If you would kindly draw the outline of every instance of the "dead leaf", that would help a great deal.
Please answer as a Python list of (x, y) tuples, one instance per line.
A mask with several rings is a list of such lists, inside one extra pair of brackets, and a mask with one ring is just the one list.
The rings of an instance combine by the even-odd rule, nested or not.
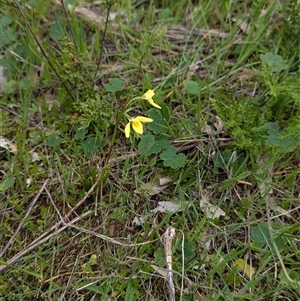
[(158, 183), (153, 183), (151, 182), (147, 183), (143, 183), (140, 188), (134, 191), (135, 193), (139, 194), (143, 192), (146, 192), (151, 196), (159, 194), (161, 192), (166, 189), (169, 184), (173, 182), (173, 181), (171, 178), (167, 177), (163, 177), (158, 180)]
[(204, 125), (201, 130), (201, 132), (207, 134), (216, 136), (223, 132), (224, 130), (224, 124), (220, 117), (218, 116), (216, 116), (216, 120), (213, 124), (213, 126), (209, 125), (206, 122)]
[(216, 206), (212, 204), (208, 201), (208, 194), (203, 194), (201, 199), (200, 202), (200, 206), (202, 211), (203, 211), (207, 218), (211, 219), (215, 218), (219, 218), (221, 216), (225, 216), (226, 214), (221, 208)]
[(31, 162), (41, 161), (41, 159), (38, 153), (36, 152), (32, 152), (31, 156), (32, 154)]
[(167, 201), (160, 201), (162, 202), (158, 202), (158, 206), (150, 211), (151, 212), (155, 212), (153, 213), (159, 212), (164, 213), (171, 212), (175, 212), (182, 211), (182, 208), (180, 204), (175, 203)]
[(244, 81), (250, 80), (256, 77), (257, 77), (257, 73), (253, 70), (252, 69), (244, 68), (243, 70), (231, 77), (230, 82), (237, 80)]
[(6, 138), (0, 135), (0, 147), (1, 147), (5, 149), (14, 154), (18, 153), (17, 152), (17, 148), (16, 144), (13, 143)]
[[(133, 226), (139, 226), (147, 221), (147, 219), (150, 215), (150, 213), (156, 213), (158, 212), (163, 213), (174, 212), (178, 212), (182, 211), (182, 205), (180, 204), (167, 201), (160, 201), (162, 202), (158, 202), (158, 206), (155, 208), (149, 211), (149, 213), (143, 216), (135, 217), (132, 223)], [(190, 204), (186, 203), (187, 206), (190, 206), (188, 205)]]

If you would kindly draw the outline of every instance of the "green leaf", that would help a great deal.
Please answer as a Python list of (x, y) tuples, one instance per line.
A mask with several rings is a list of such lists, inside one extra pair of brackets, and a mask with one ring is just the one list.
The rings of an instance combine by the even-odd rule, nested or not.
[(78, 288), (84, 287), (85, 289), (96, 293), (100, 295), (101, 296), (107, 296), (107, 293), (109, 289), (106, 286), (104, 289), (103, 285), (96, 286), (98, 285), (94, 284), (88, 284), (87, 282), (83, 282), (78, 285)]
[(105, 89), (109, 92), (115, 93), (119, 91), (123, 91), (124, 87), (124, 81), (118, 78), (114, 78), (110, 79), (109, 83), (104, 85)]
[(182, 153), (178, 154), (176, 153), (177, 151), (175, 147), (173, 146), (169, 146), (161, 153), (160, 157), (163, 161), (164, 166), (168, 166), (174, 169), (176, 169), (185, 165), (186, 161), (186, 156), (183, 154)]
[[(253, 244), (254, 247), (263, 248), (266, 244), (270, 247), (273, 252), (274, 250), (274, 246), (271, 241), (271, 235), (269, 227), (267, 223), (262, 222), (258, 224), (258, 226), (252, 228), (251, 231), (251, 240)], [(285, 245), (285, 242), (282, 236), (275, 232), (276, 231), (281, 230), (283, 227), (275, 225), (272, 225), (272, 235), (274, 235), (274, 241), (279, 251), (284, 249)]]
[(172, 20), (172, 10), (171, 12), (170, 8), (166, 8), (166, 9), (161, 10), (161, 12), (160, 12), (158, 17), (159, 21), (166, 23), (167, 22)]
[(60, 21), (56, 21), (55, 23), (51, 25), (50, 30), (50, 37), (55, 40), (58, 40), (64, 37), (66, 33), (64, 23)]
[(171, 115), (169, 107), (164, 103), (162, 104), (161, 105), (161, 110), (160, 110), (163, 120), (167, 121), (165, 122), (170, 122), (171, 118)]
[(194, 242), (192, 240), (186, 239), (184, 243), (184, 263), (186, 264), (192, 260), (195, 256), (196, 246)]
[(49, 135), (46, 139), (46, 145), (50, 147), (56, 148), (60, 145), (61, 141), (61, 138), (59, 136), (55, 136), (57, 135), (53, 133)]
[(267, 53), (263, 55), (260, 55), (260, 58), (264, 64), (266, 64), (271, 70), (271, 72), (279, 72), (286, 69), (288, 66), (285, 59), (284, 61), (281, 56), (272, 54), (273, 53)]
[(85, 155), (89, 155), (93, 154), (99, 149), (101, 145), (101, 140), (96, 137), (89, 137), (89, 138), (83, 141), (82, 140), (81, 146), (85, 154)]
[(138, 291), (136, 286), (134, 282), (132, 281), (134, 280), (129, 280), (127, 286), (125, 296), (125, 301), (135, 301), (137, 300), (137, 296), (136, 295)]
[(141, 154), (143, 154), (145, 156), (150, 156), (152, 153), (152, 148), (155, 142), (155, 139), (153, 135), (151, 134), (147, 134), (143, 135), (138, 145), (138, 148)]
[(150, 109), (148, 115), (149, 117), (153, 119), (153, 122), (149, 123), (148, 125), (148, 129), (152, 131), (156, 134), (163, 133), (167, 131), (168, 127), (166, 122), (163, 118), (159, 110), (155, 109)]
[(270, 122), (266, 124), (266, 128), (268, 129), (268, 136), (266, 140), (266, 143), (272, 147), (276, 149), (281, 153), (292, 151), (295, 147), (297, 145), (298, 139), (293, 137), (280, 137), (280, 132), (279, 127), (276, 123), (272, 123)]
[(0, 182), (0, 191), (5, 191), (13, 186), (15, 182), (15, 177), (11, 174), (6, 174), (4, 178), (4, 180), (1, 184)]
[(84, 140), (85, 137), (88, 132), (88, 129), (86, 128), (84, 129), (80, 128), (80, 125), (77, 125), (75, 130), (76, 132), (74, 136), (74, 139), (79, 140)]
[(13, 20), (7, 16), (4, 16), (0, 18), (0, 30), (2, 31), (4, 27), (8, 26), (9, 25), (13, 22)]
[(165, 267), (166, 263), (165, 258), (165, 253), (163, 248), (158, 248), (154, 253), (155, 263), (160, 267)]
[(186, 88), (188, 92), (189, 93), (193, 95), (198, 95), (200, 92), (200, 87), (198, 83), (194, 81), (190, 80), (189, 79), (186, 83)]
[(218, 168), (220, 168), (225, 170), (229, 167), (227, 165), (229, 164), (232, 158), (233, 152), (230, 150), (225, 150), (221, 153), (215, 152), (217, 153), (213, 154), (212, 159), (214, 164), (214, 168), (216, 172)]
[(17, 37), (14, 31), (10, 28), (6, 28), (5, 30), (1, 30), (0, 47), (0, 48), (4, 48), (2, 47), (6, 46), (11, 43), (17, 39)]
[(156, 154), (160, 152), (163, 148), (167, 146), (169, 142), (168, 138), (164, 136), (159, 136), (156, 140), (153, 135), (149, 134), (147, 134), (142, 136), (141, 140), (138, 145), (138, 148), (141, 154), (148, 157), (149, 156), (152, 154)]
[(9, 80), (4, 86), (2, 89), (2, 92), (5, 94), (13, 94), (15, 91), (17, 87), (17, 82), (14, 80)]

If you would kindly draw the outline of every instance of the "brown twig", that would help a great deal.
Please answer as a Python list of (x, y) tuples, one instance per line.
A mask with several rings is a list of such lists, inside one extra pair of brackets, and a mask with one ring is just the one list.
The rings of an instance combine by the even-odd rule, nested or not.
[(175, 289), (173, 281), (172, 260), (172, 242), (175, 236), (175, 228), (170, 226), (163, 235), (162, 240), (164, 247), (166, 261), (167, 275), (167, 283), (168, 289), (169, 301), (175, 301)]

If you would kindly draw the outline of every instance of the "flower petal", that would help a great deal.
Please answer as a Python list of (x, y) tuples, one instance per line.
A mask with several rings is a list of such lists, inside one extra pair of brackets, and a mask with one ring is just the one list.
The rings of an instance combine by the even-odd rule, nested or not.
[(151, 98), (147, 100), (149, 101), (148, 102), (153, 106), (160, 109), (162, 108), (154, 102), (152, 98)]
[(154, 90), (149, 90), (143, 95), (143, 99), (147, 99), (147, 100), (153, 97), (155, 93), (154, 94)]
[(129, 138), (130, 134), (130, 125), (131, 125), (129, 121), (125, 127), (125, 131), (124, 129), (125, 133), (126, 138)]
[(143, 126), (141, 122), (135, 118), (136, 119), (132, 119), (131, 122), (132, 126), (136, 133), (137, 132), (139, 134), (143, 134)]
[(134, 120), (138, 121), (142, 123), (148, 123), (153, 122), (153, 119), (142, 116), (137, 116)]
[(154, 94), (154, 90), (148, 90), (142, 97), (142, 98), (147, 100), (151, 105), (157, 108), (161, 109), (161, 107), (155, 103), (153, 99), (151, 98), (153, 97), (155, 93)]

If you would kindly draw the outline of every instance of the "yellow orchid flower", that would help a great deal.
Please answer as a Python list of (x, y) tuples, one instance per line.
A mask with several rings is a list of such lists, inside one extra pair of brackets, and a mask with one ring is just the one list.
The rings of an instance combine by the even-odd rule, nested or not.
[(153, 121), (153, 119), (141, 116), (137, 116), (137, 117), (130, 119), (126, 126), (125, 127), (125, 134), (126, 138), (129, 138), (130, 135), (131, 125), (135, 132), (136, 132), (139, 134), (143, 134), (143, 127), (142, 123), (148, 123)]
[(155, 93), (154, 94), (154, 90), (148, 90), (142, 97), (142, 99), (146, 99), (151, 105), (157, 108), (161, 109), (161, 107), (155, 103), (152, 97), (153, 97)]

